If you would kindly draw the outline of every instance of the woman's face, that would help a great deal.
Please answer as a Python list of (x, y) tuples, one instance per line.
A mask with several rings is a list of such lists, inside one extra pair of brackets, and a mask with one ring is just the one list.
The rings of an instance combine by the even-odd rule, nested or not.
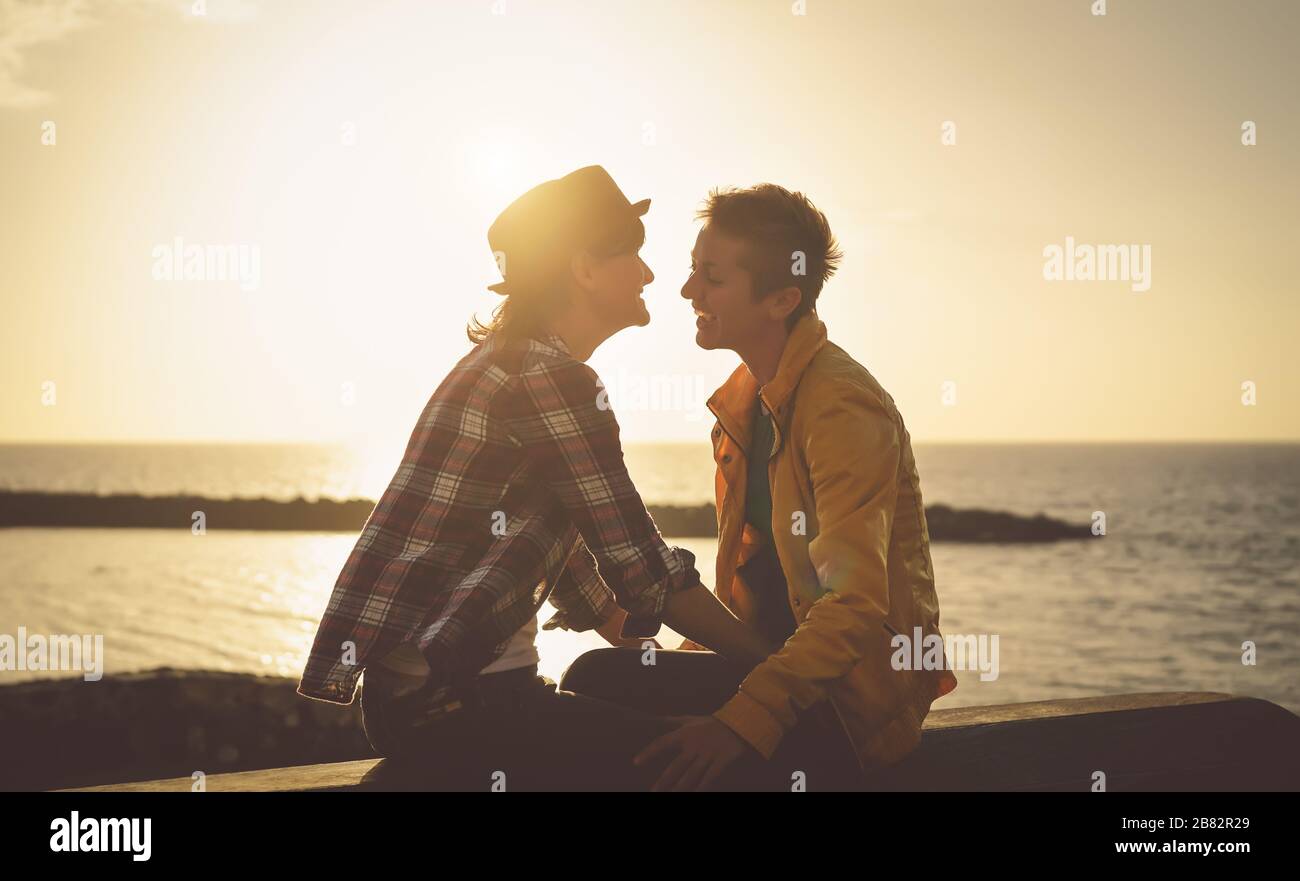
[(699, 233), (691, 257), (691, 274), (681, 289), (681, 296), (691, 302), (696, 315), (696, 344), (705, 349), (743, 349), (747, 343), (766, 330), (770, 323), (768, 304), (753, 297), (753, 277), (741, 263), (747, 247), (743, 240), (706, 226)]
[(616, 329), (650, 324), (650, 316), (642, 295), (644, 287), (654, 281), (655, 275), (636, 251), (605, 258), (594, 258), (589, 269), (589, 307), (601, 317), (602, 322)]

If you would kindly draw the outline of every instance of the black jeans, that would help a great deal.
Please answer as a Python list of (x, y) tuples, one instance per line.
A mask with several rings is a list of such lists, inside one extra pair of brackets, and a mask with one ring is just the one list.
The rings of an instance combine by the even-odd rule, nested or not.
[(630, 759), (651, 741), (674, 726), (664, 718), (558, 690), (554, 682), (536, 674), (536, 667), (481, 676), (453, 696), (461, 706), (426, 718), (431, 702), (419, 695), (394, 698), (387, 693), (389, 672), (378, 666), (367, 670), (361, 689), (361, 710), (366, 733), (374, 750), (387, 758), (368, 779), (367, 786), (385, 790), (460, 791), (644, 791), (654, 782), (656, 769), (635, 767)]
[[(645, 664), (639, 649), (601, 649), (584, 654), (566, 672), (559, 687), (530, 668), (482, 676), (454, 696), (461, 707), (423, 719), (430, 706), (419, 697), (390, 697), (384, 668), (368, 669), (360, 694), (365, 731), (376, 751), (388, 758), (369, 781), (374, 788), (458, 791), (644, 791), (651, 786), (667, 761), (639, 769), (630, 760), (648, 743), (675, 726), (665, 716), (710, 714), (733, 694), (746, 671), (709, 652), (655, 651), (653, 665)], [(861, 788), (856, 761), (842, 731), (819, 711), (808, 714), (785, 738), (770, 762), (752, 753), (732, 766), (714, 789), (789, 791), (798, 780), (812, 790)]]
[[(607, 648), (590, 651), (575, 660), (562, 677), (559, 688), (627, 708), (663, 716), (710, 715), (732, 697), (750, 670), (711, 652), (662, 650), (649, 654), (633, 648)], [(714, 788), (731, 791), (791, 791), (799, 782), (809, 791), (855, 791), (863, 789), (865, 782), (851, 744), (832, 707), (820, 703), (807, 711), (784, 737), (769, 761), (751, 751), (729, 768)]]

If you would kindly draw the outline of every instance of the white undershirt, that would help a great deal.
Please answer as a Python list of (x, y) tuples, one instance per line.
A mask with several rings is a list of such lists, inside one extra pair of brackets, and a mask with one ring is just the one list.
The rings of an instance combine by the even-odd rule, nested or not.
[[(512, 636), (500, 656), (481, 670), (480, 674), (497, 673), (535, 665), (540, 661), (535, 641), (538, 630), (538, 618), (534, 615)], [(415, 642), (403, 642), (379, 663), (391, 670), (411, 676), (426, 677), (430, 671), (428, 665)]]

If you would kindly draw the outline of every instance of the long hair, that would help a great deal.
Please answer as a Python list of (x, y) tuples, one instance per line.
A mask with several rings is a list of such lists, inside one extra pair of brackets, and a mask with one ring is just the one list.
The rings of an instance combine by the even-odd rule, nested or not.
[[(493, 310), (487, 322), (480, 321), (477, 316), (473, 316), (466, 330), (470, 342), (478, 345), (498, 334), (507, 342), (532, 337), (541, 331), (549, 321), (570, 302), (567, 282), (568, 260), (552, 277), (530, 288), (511, 291)], [(581, 248), (600, 260), (636, 252), (644, 245), (645, 229), (640, 217), (633, 217), (626, 223), (605, 230), (592, 242)]]

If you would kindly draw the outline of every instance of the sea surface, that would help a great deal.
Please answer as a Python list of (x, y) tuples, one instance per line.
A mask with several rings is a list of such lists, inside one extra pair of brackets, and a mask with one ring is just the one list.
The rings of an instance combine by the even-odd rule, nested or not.
[[(936, 705), (949, 707), (1148, 691), (1205, 690), (1261, 697), (1300, 711), (1300, 445), (1130, 444), (916, 445), (925, 502), (1051, 515), (1082, 524), (1104, 511), (1106, 536), (1046, 545), (935, 545), (932, 550), (945, 634), (997, 637), (997, 670), (958, 670), (959, 688)], [(349, 534), (162, 529), (0, 528), (0, 633), (103, 634), (106, 674), (167, 666), (297, 677), (333, 583), (357, 536)], [(377, 453), (330, 445), (0, 445), (0, 489), (227, 497), (377, 498), (394, 471), (401, 449)], [(706, 445), (628, 445), (627, 464), (647, 504), (697, 504), (711, 501), (712, 462)], [(539, 636), (543, 673), (556, 678), (576, 655), (601, 643), (598, 636), (550, 631)], [(668, 539), (693, 551), (710, 587), (716, 548), (713, 539)], [(0, 670), (0, 684), (45, 676), (71, 674)], [(1254, 644), (1254, 664), (1243, 664), (1244, 643)]]

